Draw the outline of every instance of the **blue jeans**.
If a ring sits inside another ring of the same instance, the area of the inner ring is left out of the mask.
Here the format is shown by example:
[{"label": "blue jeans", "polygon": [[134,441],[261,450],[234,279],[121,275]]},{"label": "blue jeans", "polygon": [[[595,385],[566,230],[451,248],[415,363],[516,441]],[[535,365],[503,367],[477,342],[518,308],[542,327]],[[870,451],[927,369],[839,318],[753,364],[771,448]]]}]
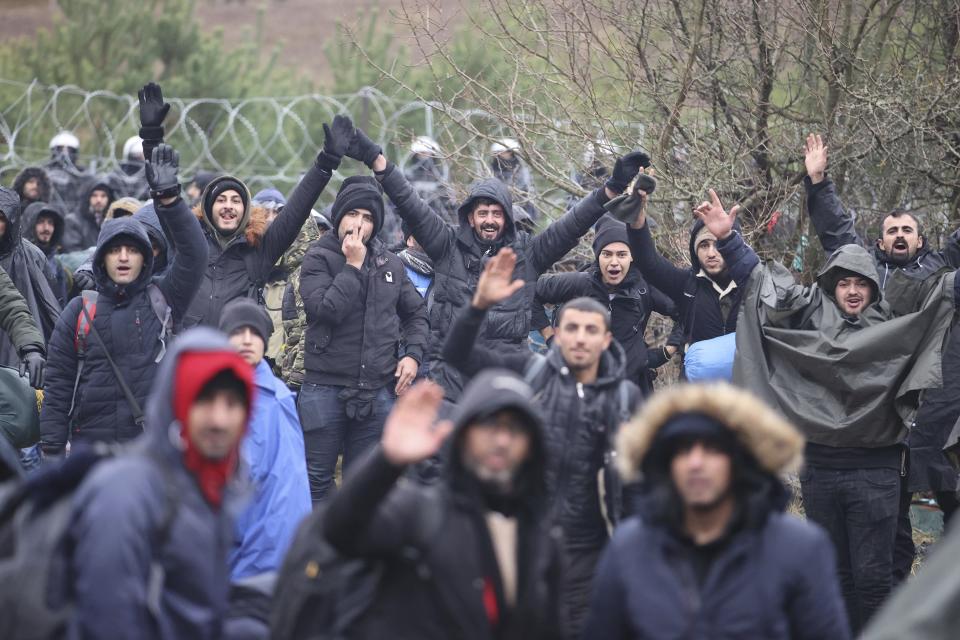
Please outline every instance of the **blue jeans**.
[{"label": "blue jeans", "polygon": [[343,454],[342,470],[344,474],[351,464],[379,441],[385,420],[391,409],[395,400],[392,389],[385,387],[376,391],[369,416],[362,418],[350,418],[346,412],[346,403],[339,398],[345,387],[330,385],[320,385],[304,383],[298,398],[298,408],[304,434],[307,468],[312,500],[315,505],[322,501],[332,486],[338,455]]},{"label": "blue jeans", "polygon": [[881,606],[891,590],[895,538],[897,530],[900,493],[900,475],[897,469],[885,468],[843,469],[809,466],[799,475],[806,516],[826,530],[835,547],[838,566],[838,574],[850,622],[856,637],[871,618]]}]

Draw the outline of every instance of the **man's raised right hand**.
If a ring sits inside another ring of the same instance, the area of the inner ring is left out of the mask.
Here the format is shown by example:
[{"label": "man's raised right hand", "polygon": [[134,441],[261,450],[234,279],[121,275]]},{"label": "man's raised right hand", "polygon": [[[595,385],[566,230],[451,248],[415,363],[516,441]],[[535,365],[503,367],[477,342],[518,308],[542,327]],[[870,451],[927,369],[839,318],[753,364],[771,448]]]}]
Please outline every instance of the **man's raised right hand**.
[{"label": "man's raised right hand", "polygon": [[404,466],[420,462],[435,454],[452,431],[454,425],[449,421],[437,422],[438,412],[443,399],[443,389],[438,385],[429,381],[420,381],[398,398],[384,424],[381,446],[385,456],[390,463],[397,466]]},{"label": "man's raised right hand", "polygon": [[828,159],[828,147],[823,144],[821,136],[812,133],[808,135],[804,148],[805,154],[805,165],[808,176],[813,184],[817,184],[824,180]]},{"label": "man's raised right hand", "polygon": [[513,273],[516,263],[516,255],[511,248],[507,247],[500,251],[489,260],[480,276],[472,302],[474,308],[484,310],[508,298],[522,288],[525,283],[522,279],[512,280]]}]

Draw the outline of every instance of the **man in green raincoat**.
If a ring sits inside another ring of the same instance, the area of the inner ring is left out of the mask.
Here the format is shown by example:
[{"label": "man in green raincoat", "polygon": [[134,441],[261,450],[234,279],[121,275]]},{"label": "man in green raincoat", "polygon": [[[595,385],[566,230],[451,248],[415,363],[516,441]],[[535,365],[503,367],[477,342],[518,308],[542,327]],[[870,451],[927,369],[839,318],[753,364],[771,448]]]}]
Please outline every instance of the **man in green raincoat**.
[{"label": "man in green raincoat", "polygon": [[902,442],[923,389],[942,387],[941,360],[944,339],[955,309],[955,273],[949,273],[930,286],[914,312],[896,316],[884,301],[873,257],[860,245],[843,245],[832,254],[812,286],[797,285],[789,271],[780,264],[758,264],[754,252],[733,229],[737,207],[726,213],[712,189],[711,200],[698,206],[696,214],[719,240],[717,246],[738,286],[745,290],[738,326],[734,381],[764,398],[798,426],[807,438],[807,464],[800,477],[806,515],[826,529],[836,547],[841,585],[853,629],[858,633],[889,594],[898,508],[900,470],[904,462]]}]

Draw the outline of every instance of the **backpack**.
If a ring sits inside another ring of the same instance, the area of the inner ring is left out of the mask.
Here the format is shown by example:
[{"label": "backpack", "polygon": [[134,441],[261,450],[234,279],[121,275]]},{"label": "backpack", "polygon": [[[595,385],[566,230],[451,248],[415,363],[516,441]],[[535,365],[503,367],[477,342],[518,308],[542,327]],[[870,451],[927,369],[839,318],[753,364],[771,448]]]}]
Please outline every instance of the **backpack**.
[{"label": "backpack", "polygon": [[[279,640],[345,640],[356,622],[368,611],[376,596],[384,571],[384,561],[370,558],[352,558],[343,556],[324,538],[323,527],[325,508],[319,507],[306,517],[299,527],[286,555],[275,586],[270,625],[272,639]],[[425,536],[419,539],[429,540],[441,532],[443,509],[431,509],[417,525]],[[422,560],[422,555],[418,549],[411,547],[403,551],[404,560],[418,565]]]},{"label": "backpack", "polygon": [[[84,290],[81,295],[82,299],[81,309],[77,316],[75,336],[75,346],[78,360],[77,371],[72,391],[70,407],[68,413],[68,418],[72,418],[76,408],[76,398],[86,358],[88,337],[91,332],[104,349],[106,357],[129,404],[136,422],[142,429],[144,418],[142,411],[119,372],[112,358],[107,350],[93,324],[97,309],[98,295],[97,290]],[[166,353],[167,344],[173,333],[173,325],[172,310],[160,288],[154,282],[147,285],[147,291],[152,309],[161,324],[161,330],[158,338],[161,348],[154,362],[159,363]]]},{"label": "backpack", "polygon": [[[99,444],[92,447],[79,447],[70,457],[55,465],[48,466],[25,480],[13,480],[0,485],[0,611],[0,638],[16,638],[20,640],[50,640],[64,637],[73,614],[73,595],[71,591],[71,548],[70,529],[75,508],[73,497],[82,482],[100,462],[114,457],[124,450],[116,445]],[[164,476],[167,508],[161,525],[155,532],[153,549],[160,550],[166,543],[179,506],[178,491],[166,466],[159,464]],[[164,571],[160,557],[154,557],[151,564],[147,598],[148,607],[155,618],[159,616],[160,599],[164,583]]]},{"label": "backpack", "polygon": [[[616,466],[616,444],[615,439],[618,429],[605,429],[606,445],[603,456],[603,467],[600,481],[601,503],[609,531],[618,523],[623,513],[623,484]],[[540,392],[546,383],[549,374],[546,355],[535,354],[524,368],[524,380],[529,384],[536,394]],[[622,378],[617,388],[615,414],[618,421],[618,427],[632,419],[633,411],[630,400],[630,382]]]}]

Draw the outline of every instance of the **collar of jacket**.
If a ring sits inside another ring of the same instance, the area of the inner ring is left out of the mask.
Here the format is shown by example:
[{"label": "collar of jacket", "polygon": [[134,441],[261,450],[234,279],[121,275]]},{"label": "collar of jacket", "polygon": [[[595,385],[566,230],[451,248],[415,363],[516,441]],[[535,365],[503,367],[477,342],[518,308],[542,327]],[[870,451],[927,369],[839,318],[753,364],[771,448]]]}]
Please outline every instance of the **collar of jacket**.
[{"label": "collar of jacket", "polygon": [[[618,384],[623,379],[626,362],[626,355],[624,349],[614,338],[601,356],[597,379],[592,383],[584,385],[600,389]],[[561,352],[558,344],[554,343],[546,355],[548,364],[562,377],[568,377],[571,381],[576,382]]]},{"label": "collar of jacket", "polygon": [[701,268],[696,277],[705,279],[710,283],[712,287],[719,295],[721,299],[732,292],[737,288],[736,283],[732,278],[726,288],[723,288]]}]

